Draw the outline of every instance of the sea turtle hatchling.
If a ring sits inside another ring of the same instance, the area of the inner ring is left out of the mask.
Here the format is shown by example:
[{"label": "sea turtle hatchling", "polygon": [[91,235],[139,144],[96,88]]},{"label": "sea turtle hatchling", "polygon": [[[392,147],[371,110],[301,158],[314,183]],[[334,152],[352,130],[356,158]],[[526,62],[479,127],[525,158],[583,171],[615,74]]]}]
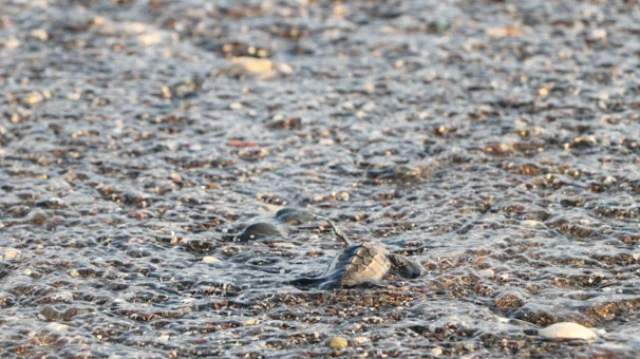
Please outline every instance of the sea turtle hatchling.
[{"label": "sea turtle hatchling", "polygon": [[329,289],[341,287],[352,287],[367,283],[375,283],[391,272],[405,278],[416,278],[426,273],[421,265],[403,256],[392,253],[382,246],[369,243],[353,243],[347,239],[341,230],[337,228],[333,222],[329,222],[336,236],[348,245],[343,251],[334,258],[325,273],[318,277],[304,277],[294,280],[288,283],[301,288],[316,287],[323,289]]}]

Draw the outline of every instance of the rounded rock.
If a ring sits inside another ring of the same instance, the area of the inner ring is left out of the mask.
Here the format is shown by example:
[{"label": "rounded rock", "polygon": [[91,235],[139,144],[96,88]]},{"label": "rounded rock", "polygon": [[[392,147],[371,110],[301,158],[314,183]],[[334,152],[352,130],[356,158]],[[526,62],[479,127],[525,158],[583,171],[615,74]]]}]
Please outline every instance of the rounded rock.
[{"label": "rounded rock", "polygon": [[217,258],[213,256],[206,256],[202,258],[202,262],[208,264],[220,263],[221,261]]},{"label": "rounded rock", "polygon": [[21,251],[17,249],[13,248],[8,248],[0,247],[0,258],[1,260],[10,261],[14,261],[20,259],[21,253]]},{"label": "rounded rock", "polygon": [[559,323],[556,323],[546,327],[538,331],[538,334],[543,337],[549,339],[578,339],[589,340],[597,337],[596,333],[591,329],[577,323],[571,322],[563,322]]},{"label": "rounded rock", "polygon": [[345,338],[337,336],[330,339],[328,345],[330,348],[338,350],[347,348],[348,346],[348,342]]}]

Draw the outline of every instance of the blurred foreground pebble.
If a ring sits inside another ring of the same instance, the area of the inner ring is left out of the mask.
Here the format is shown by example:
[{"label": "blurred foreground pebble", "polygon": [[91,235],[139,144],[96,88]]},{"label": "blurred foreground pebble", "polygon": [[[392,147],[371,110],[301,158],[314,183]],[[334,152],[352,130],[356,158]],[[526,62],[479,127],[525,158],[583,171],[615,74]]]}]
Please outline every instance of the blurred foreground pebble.
[{"label": "blurred foreground pebble", "polygon": [[550,339],[579,339],[588,340],[596,338],[596,333],[591,329],[583,326],[577,323],[569,322],[563,322],[559,323],[556,323],[538,331],[538,334],[543,337]]}]

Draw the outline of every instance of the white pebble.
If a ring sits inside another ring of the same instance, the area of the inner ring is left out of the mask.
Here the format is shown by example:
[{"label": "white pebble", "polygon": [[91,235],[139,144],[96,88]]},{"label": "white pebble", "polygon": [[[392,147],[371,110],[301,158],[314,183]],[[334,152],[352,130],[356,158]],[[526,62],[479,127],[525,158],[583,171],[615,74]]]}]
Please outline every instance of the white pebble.
[{"label": "white pebble", "polygon": [[478,273],[481,277],[488,278],[493,278],[495,275],[495,271],[491,268],[487,268],[485,269],[479,270]]},{"label": "white pebble", "polygon": [[595,332],[591,329],[583,326],[577,323],[569,322],[562,322],[553,324],[543,329],[539,330],[539,335],[550,339],[581,339],[586,340],[593,339],[597,336]]},{"label": "white pebble", "polygon": [[221,261],[215,257],[211,256],[206,256],[202,258],[202,262],[205,263],[209,264],[216,263],[220,263]]},{"label": "white pebble", "polygon": [[1,260],[10,261],[18,260],[20,258],[21,254],[20,250],[13,248],[6,248],[0,247],[0,258]]},{"label": "white pebble", "polygon": [[443,353],[443,349],[441,347],[437,346],[433,348],[432,348],[430,352],[431,352],[431,355],[436,356],[441,356]]},{"label": "white pebble", "polygon": [[51,322],[45,326],[45,330],[46,329],[53,331],[62,331],[67,329],[68,327],[68,325],[62,324],[55,322]]}]

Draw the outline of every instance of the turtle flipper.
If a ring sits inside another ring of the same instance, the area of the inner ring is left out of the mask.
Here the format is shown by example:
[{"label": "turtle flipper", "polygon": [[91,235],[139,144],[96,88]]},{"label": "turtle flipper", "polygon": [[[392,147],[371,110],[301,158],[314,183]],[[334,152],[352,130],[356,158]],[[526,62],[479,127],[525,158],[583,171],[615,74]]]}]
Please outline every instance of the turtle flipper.
[{"label": "turtle flipper", "polygon": [[343,231],[339,229],[333,221],[328,221],[328,223],[331,227],[335,235],[340,239],[347,245],[351,245],[352,243],[346,236]]},{"label": "turtle flipper", "polygon": [[308,277],[302,277],[287,282],[285,283],[299,288],[305,289],[319,286],[324,283],[327,282],[327,279],[323,277],[312,278]]},{"label": "turtle flipper", "polygon": [[388,258],[392,266],[392,270],[402,277],[410,279],[419,277],[425,274],[426,272],[422,266],[418,263],[411,260],[401,255],[393,253],[389,253]]}]

